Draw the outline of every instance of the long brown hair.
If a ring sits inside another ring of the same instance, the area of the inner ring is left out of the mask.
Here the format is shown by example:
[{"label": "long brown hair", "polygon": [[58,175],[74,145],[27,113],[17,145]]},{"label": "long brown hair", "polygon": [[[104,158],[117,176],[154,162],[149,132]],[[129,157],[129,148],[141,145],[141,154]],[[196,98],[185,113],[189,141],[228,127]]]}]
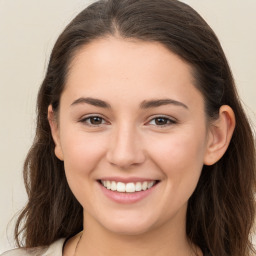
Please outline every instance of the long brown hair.
[{"label": "long brown hair", "polygon": [[255,216],[255,201],[254,197],[256,180],[255,173],[255,146],[252,131],[238,97],[230,69],[217,37],[205,21],[192,8],[185,4],[175,0],[102,0],[91,5],[80,13],[66,28],[58,39],[53,49],[45,78],[39,91],[37,105],[37,127],[34,142],[27,156],[24,166],[24,178],[28,196],[28,202],[18,219],[15,231],[16,240],[19,246],[31,247],[47,245],[62,237],[69,237],[83,229],[82,208],[70,190],[66,180],[63,163],[56,158],[54,152],[54,145],[47,117],[48,106],[52,104],[54,111],[58,111],[60,97],[68,75],[70,62],[81,47],[99,38],[118,35],[124,38],[133,38],[146,41],[160,42],[192,66],[197,89],[201,91],[205,101],[205,111],[208,118],[212,119],[217,117],[220,106],[225,104],[231,106],[235,114],[237,124],[230,144],[224,156],[215,164],[211,166],[204,166],[196,189],[189,200],[187,215],[187,235],[191,242],[203,249],[207,247],[213,256],[248,256],[255,252],[251,243],[250,236]]}]

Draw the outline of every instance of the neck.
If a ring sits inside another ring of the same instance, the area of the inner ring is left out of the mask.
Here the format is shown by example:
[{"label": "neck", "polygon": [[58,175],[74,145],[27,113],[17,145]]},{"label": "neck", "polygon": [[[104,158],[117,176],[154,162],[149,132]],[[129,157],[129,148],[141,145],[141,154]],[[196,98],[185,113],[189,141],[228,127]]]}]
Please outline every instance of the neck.
[{"label": "neck", "polygon": [[[193,249],[186,236],[185,227],[185,220],[183,223],[175,221],[168,223],[156,228],[153,228],[141,234],[134,235],[118,234],[108,230],[103,227],[88,215],[84,217],[85,229],[82,237],[79,243],[79,247],[77,249],[76,256],[84,255],[107,256],[120,255],[124,256],[128,255],[139,256],[164,256],[168,255],[183,256],[189,256],[196,255],[194,251],[198,251],[194,247]],[[180,223],[178,225],[173,223]]]}]

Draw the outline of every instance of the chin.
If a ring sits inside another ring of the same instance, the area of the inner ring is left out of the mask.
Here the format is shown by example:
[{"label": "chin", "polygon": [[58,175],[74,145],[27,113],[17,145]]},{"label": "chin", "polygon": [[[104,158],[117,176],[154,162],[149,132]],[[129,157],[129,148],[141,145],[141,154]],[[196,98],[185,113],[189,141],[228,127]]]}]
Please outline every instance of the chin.
[{"label": "chin", "polygon": [[137,218],[127,218],[127,216],[124,218],[113,218],[110,220],[108,222],[106,217],[105,221],[101,222],[101,225],[107,230],[113,233],[119,234],[122,235],[139,235],[144,234],[148,232],[153,229],[154,225],[155,222],[153,220],[142,218],[143,217]]},{"label": "chin", "polygon": [[115,225],[117,226],[106,227],[104,227],[108,229],[108,231],[109,231],[116,234],[129,236],[140,235],[147,233],[150,229],[148,226],[140,226],[122,225]]}]

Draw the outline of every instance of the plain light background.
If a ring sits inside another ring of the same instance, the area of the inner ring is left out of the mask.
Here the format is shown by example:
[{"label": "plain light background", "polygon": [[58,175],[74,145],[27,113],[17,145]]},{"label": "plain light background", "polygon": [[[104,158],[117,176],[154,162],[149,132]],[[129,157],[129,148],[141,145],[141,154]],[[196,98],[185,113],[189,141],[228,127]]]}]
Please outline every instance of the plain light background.
[{"label": "plain light background", "polygon": [[[22,168],[24,159],[33,139],[35,124],[35,105],[37,92],[45,73],[51,50],[56,39],[65,26],[76,14],[93,1],[71,0],[43,0],[39,1],[29,0],[0,0],[0,253],[13,247],[14,243],[12,234],[14,221],[10,221],[16,213],[23,207],[26,201],[26,195],[22,178]],[[197,10],[206,20],[214,30],[218,36],[226,54],[235,78],[241,98],[252,121],[256,123],[256,29],[256,0],[183,0]]]}]

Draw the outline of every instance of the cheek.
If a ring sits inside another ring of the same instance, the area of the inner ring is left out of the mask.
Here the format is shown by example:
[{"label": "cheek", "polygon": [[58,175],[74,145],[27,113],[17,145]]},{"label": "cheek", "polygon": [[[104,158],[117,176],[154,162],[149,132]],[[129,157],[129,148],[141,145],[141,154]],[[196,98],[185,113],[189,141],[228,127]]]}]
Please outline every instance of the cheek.
[{"label": "cheek", "polygon": [[156,160],[159,164],[163,162],[163,166],[176,166],[176,168],[181,169],[188,165],[193,166],[202,165],[205,149],[205,144],[204,135],[198,136],[192,132],[190,133],[178,134],[174,134],[161,139],[151,140],[151,154]]},{"label": "cheek", "polygon": [[73,133],[69,131],[68,133],[63,132],[62,141],[62,147],[64,158],[65,169],[68,177],[69,174],[81,176],[87,176],[91,174],[91,173],[96,167],[105,151],[104,146],[104,139],[99,135],[93,134],[91,135],[81,131],[77,131]]},{"label": "cheek", "polygon": [[205,140],[204,133],[194,133],[192,131],[183,133],[178,133],[168,136],[163,139],[151,140],[151,149],[150,154],[155,163],[163,173],[168,181],[169,190],[170,189],[176,193],[186,193],[189,197],[194,190],[196,186],[202,170],[204,157],[205,147]]},{"label": "cheek", "polygon": [[84,132],[78,131],[72,133],[69,129],[67,132],[63,131],[62,136],[62,149],[64,157],[64,164],[66,177],[70,188],[72,192],[77,199],[84,208],[88,207],[88,203],[90,206],[90,201],[88,198],[93,200],[93,196],[91,192],[93,188],[94,182],[90,181],[95,181],[94,172],[100,162],[101,158],[104,153],[104,147],[103,138],[100,136],[86,135]]}]

